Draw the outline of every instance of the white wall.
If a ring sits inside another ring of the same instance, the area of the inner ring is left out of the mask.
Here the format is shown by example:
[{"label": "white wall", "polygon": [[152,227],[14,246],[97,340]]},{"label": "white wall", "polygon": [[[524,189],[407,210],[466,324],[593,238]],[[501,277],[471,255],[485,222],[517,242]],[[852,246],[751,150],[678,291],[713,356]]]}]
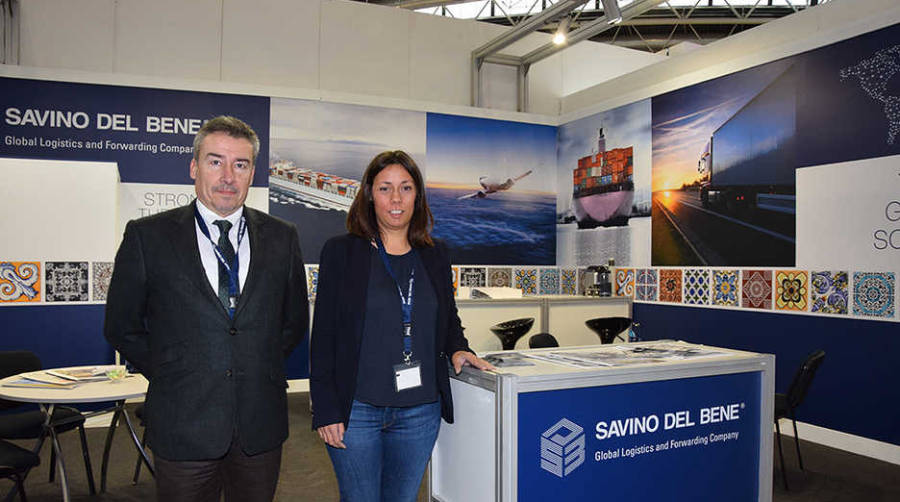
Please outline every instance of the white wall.
[{"label": "white wall", "polygon": [[120,239],[116,224],[118,200],[119,172],[116,163],[0,158],[0,201],[16,215],[0,218],[0,235],[8,236],[0,242],[0,255],[5,260],[73,260],[112,261]]},{"label": "white wall", "polygon": [[[491,24],[433,16],[396,8],[339,0],[194,0],[187,2],[180,0],[29,0],[21,3],[21,66],[242,83],[468,106],[470,102],[470,52],[509,29]],[[561,96],[584,87],[586,78],[593,84],[658,60],[660,56],[592,43],[582,43],[533,66],[530,79],[529,112],[557,115]],[[516,110],[515,69],[489,65],[484,75],[483,102],[486,108]],[[548,42],[547,34],[533,34],[504,52],[518,56]]]}]

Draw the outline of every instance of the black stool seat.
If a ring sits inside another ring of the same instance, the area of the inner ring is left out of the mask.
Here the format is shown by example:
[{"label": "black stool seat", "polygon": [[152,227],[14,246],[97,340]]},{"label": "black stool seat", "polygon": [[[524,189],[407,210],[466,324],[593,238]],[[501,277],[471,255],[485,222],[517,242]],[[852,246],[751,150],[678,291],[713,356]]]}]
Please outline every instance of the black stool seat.
[{"label": "black stool seat", "polygon": [[531,329],[535,320],[534,318],[522,318],[498,323],[490,328],[493,333],[500,339],[503,350],[514,350],[517,341]]},{"label": "black stool seat", "polygon": [[544,348],[559,347],[559,343],[553,335],[549,333],[539,333],[534,335],[529,338],[529,348]]},{"label": "black stool seat", "polygon": [[596,318],[585,321],[586,326],[596,333],[600,338],[602,344],[608,344],[612,343],[618,335],[632,325],[632,319],[624,317],[604,317],[602,318]]}]

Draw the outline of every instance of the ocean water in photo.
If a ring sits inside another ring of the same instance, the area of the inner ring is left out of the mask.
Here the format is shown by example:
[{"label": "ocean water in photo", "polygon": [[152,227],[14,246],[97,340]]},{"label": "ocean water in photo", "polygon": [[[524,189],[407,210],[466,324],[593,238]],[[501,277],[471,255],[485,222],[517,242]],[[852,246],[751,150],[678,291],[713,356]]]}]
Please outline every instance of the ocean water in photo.
[{"label": "ocean water in photo", "polygon": [[474,190],[427,187],[428,201],[435,218],[434,236],[447,242],[450,249],[452,262],[458,264],[471,264],[490,265],[494,264],[555,265],[556,255],[556,227],[555,220],[556,198],[551,194],[522,193],[513,191],[490,194],[484,198],[459,199],[459,197],[473,192]]}]

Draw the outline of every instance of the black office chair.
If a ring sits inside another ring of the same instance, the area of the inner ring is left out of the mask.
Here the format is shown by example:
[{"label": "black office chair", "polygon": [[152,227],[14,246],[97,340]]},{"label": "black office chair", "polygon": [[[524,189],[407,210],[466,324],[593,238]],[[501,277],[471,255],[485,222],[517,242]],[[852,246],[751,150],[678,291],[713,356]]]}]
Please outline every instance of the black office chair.
[{"label": "black office chair", "polygon": [[529,348],[544,348],[559,347],[559,343],[554,336],[548,333],[537,333],[539,334],[532,335],[529,339]]},{"label": "black office chair", "polygon": [[[37,443],[32,451],[37,455],[49,433],[44,427],[45,417],[42,411],[35,409],[0,415],[0,439],[11,440],[36,439]],[[78,428],[81,441],[83,457],[90,491],[92,495],[96,493],[84,427],[85,417],[75,408],[64,406],[54,406],[51,421],[57,434]],[[25,372],[37,371],[42,368],[40,360],[35,354],[29,351],[0,351],[0,379]],[[0,399],[0,410],[9,410],[25,406],[24,403]],[[55,478],[55,452],[51,447],[51,457],[49,466],[50,482]],[[27,476],[27,469],[22,477]]]},{"label": "black office chair", "polygon": [[27,499],[24,487],[24,479],[30,469],[40,464],[40,457],[35,453],[27,450],[7,441],[0,439],[0,478],[7,478],[12,480],[15,484],[15,490],[17,490],[22,502],[27,502]]},{"label": "black office chair", "polygon": [[784,485],[788,491],[788,485],[782,449],[779,419],[788,417],[792,420],[793,426],[795,443],[800,469],[804,471],[801,455],[796,423],[795,409],[802,403],[818,368],[825,358],[825,350],[817,350],[808,356],[795,375],[786,394],[776,393],[774,397],[774,417],[778,442],[778,449]]}]

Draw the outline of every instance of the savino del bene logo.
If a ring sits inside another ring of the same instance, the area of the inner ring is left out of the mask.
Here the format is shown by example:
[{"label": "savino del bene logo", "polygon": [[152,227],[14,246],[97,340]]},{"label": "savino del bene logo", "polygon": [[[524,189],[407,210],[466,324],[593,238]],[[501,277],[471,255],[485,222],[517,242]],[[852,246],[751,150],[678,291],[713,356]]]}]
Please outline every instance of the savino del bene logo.
[{"label": "savino del bene logo", "polygon": [[541,434],[541,468],[561,478],[568,475],[585,461],[585,437],[583,428],[566,418],[562,419]]}]

